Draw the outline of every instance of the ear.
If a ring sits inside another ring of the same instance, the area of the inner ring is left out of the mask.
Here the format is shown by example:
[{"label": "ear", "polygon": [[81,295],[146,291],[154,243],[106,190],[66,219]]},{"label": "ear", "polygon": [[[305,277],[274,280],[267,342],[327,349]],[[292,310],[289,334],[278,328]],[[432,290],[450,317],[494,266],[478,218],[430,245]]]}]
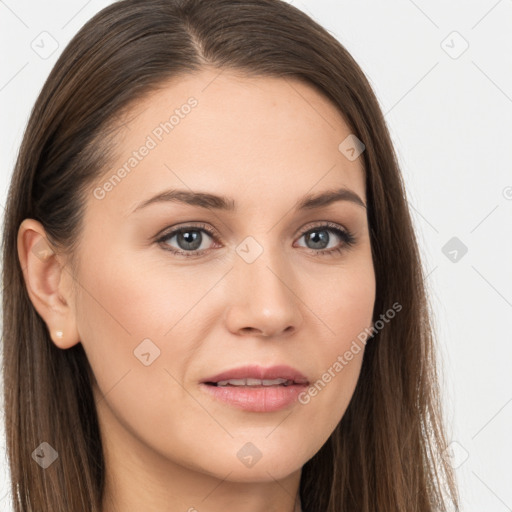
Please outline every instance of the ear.
[{"label": "ear", "polygon": [[76,325],[75,311],[74,307],[75,301],[73,283],[74,277],[67,266],[64,258],[53,251],[47,239],[45,230],[41,223],[33,219],[25,219],[19,227],[17,242],[18,254],[28,294],[33,305],[46,324],[54,344],[63,350],[71,347],[80,341]]}]

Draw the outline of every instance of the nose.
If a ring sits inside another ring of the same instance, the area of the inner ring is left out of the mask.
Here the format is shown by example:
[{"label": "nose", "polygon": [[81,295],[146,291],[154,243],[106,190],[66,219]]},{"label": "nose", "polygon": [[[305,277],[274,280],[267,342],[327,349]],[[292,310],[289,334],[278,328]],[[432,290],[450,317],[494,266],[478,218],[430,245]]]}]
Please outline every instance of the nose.
[{"label": "nose", "polygon": [[252,335],[270,337],[289,336],[299,329],[303,321],[301,309],[305,305],[299,296],[298,285],[293,275],[293,271],[279,255],[270,255],[269,251],[265,251],[254,262],[248,263],[242,259],[237,259],[235,266],[229,277],[229,302],[226,317],[227,328],[233,333],[239,335]]}]

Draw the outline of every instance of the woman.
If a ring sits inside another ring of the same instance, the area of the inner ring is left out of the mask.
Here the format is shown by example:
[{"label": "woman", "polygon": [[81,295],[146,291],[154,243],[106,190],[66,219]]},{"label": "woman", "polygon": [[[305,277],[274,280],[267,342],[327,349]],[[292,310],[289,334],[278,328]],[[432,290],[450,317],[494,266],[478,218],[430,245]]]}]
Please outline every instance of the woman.
[{"label": "woman", "polygon": [[60,56],[33,109],[16,164],[6,208],[4,236],[4,372],[7,442],[15,511],[291,511],[433,512],[458,503],[454,474],[443,454],[446,447],[436,375],[435,352],[419,254],[396,157],[378,103],[361,69],[337,40],[295,7],[276,0],[123,0],[104,9],[84,26]]}]

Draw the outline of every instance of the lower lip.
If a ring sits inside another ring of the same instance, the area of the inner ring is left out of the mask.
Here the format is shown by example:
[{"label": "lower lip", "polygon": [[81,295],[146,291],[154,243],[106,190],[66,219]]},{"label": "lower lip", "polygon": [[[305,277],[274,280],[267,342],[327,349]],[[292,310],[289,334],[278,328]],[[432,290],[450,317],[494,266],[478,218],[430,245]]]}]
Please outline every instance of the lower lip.
[{"label": "lower lip", "polygon": [[288,406],[296,401],[299,394],[307,388],[307,385],[271,386],[248,387],[224,386],[217,386],[201,383],[200,387],[212,396],[221,401],[240,409],[253,412],[271,412],[280,410]]}]

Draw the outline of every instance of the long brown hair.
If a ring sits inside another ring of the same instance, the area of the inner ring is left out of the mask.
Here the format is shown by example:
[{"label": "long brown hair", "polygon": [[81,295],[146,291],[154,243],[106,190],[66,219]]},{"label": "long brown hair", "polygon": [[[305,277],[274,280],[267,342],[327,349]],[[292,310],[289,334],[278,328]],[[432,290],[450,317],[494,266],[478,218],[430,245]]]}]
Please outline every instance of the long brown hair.
[{"label": "long brown hair", "polygon": [[[249,75],[300,79],[315,87],[335,104],[355,135],[367,146],[363,152],[371,245],[377,286],[373,321],[397,302],[404,308],[367,343],[358,384],[345,415],[322,448],[303,466],[299,492],[304,512],[434,512],[459,503],[454,473],[443,453],[446,445],[435,356],[435,337],[418,248],[396,155],[379,105],[365,75],[344,47],[330,34],[301,11],[281,0],[122,0],[103,9],[82,28],[65,49],[50,74],[33,108],[18,156],[8,196],[3,237],[3,369],[7,448],[15,512],[40,512],[101,511],[105,470],[101,440],[91,383],[91,368],[80,343],[65,351],[54,346],[46,326],[29,299],[17,253],[17,231],[24,218],[34,218],[43,224],[52,247],[72,255],[80,236],[85,202],[92,183],[108,169],[117,122],[132,104],[171,79],[208,67],[237,70]],[[44,441],[57,449],[60,458],[43,472],[29,454]]]}]

